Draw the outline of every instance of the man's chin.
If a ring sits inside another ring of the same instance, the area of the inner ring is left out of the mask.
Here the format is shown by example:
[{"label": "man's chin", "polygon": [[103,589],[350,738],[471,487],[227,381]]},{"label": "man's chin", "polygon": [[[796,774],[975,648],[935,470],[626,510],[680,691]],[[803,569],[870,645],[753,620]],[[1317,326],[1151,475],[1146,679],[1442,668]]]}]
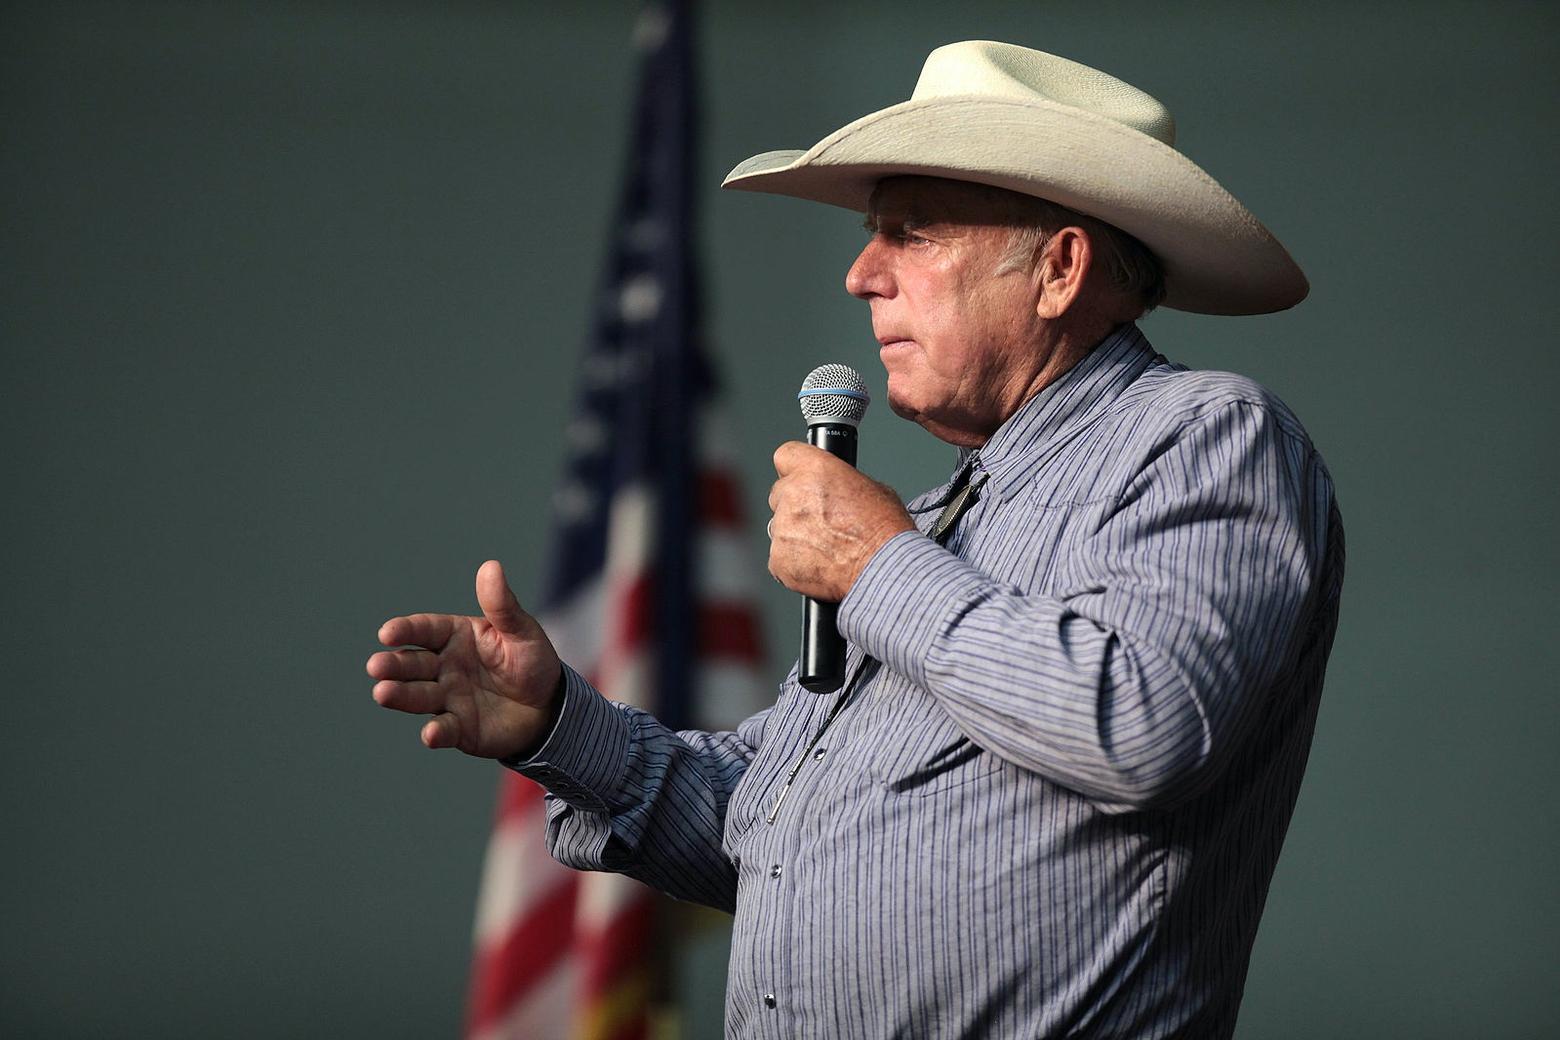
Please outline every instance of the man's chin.
[{"label": "man's chin", "polygon": [[887,404],[889,408],[896,416],[919,424],[923,415],[920,410],[896,395],[890,385],[887,395]]},{"label": "man's chin", "polygon": [[890,391],[887,403],[890,410],[898,417],[916,424],[941,439],[939,432],[942,426],[935,418],[924,409],[896,397]]},{"label": "man's chin", "polygon": [[978,447],[986,441],[989,435],[972,432],[955,418],[950,425],[949,415],[930,412],[898,397],[890,389],[887,395],[888,408],[897,416],[920,426],[936,438],[959,447]]}]

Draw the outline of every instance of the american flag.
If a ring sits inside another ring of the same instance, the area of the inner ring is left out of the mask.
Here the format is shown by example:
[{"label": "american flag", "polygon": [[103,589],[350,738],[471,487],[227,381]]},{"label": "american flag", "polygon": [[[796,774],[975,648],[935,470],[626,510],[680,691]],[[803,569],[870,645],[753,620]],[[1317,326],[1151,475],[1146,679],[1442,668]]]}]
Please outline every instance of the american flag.
[{"label": "american flag", "polygon": [[[753,589],[754,559],[742,536],[740,499],[729,444],[710,407],[716,380],[700,342],[692,199],[694,68],[689,3],[647,4],[634,31],[641,64],[628,169],[580,380],[575,416],[566,431],[566,466],[553,500],[554,527],[548,577],[537,612],[561,655],[612,699],[646,708],[674,728],[727,726],[759,707],[761,651]],[[653,985],[650,950],[660,897],[636,882],[607,874],[578,874],[553,862],[543,844],[542,790],[529,780],[506,774],[484,869],[476,923],[467,1035],[481,1040],[626,1039],[649,1035]]]}]

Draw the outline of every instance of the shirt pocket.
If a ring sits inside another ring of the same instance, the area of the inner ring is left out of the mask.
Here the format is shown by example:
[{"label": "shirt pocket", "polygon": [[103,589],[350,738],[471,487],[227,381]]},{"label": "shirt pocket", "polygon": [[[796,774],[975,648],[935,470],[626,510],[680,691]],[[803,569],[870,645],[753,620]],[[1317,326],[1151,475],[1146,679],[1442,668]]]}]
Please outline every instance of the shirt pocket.
[{"label": "shirt pocket", "polygon": [[884,705],[872,737],[874,746],[867,769],[873,780],[891,794],[909,797],[927,797],[942,794],[989,777],[1003,769],[1006,763],[970,740],[934,700],[916,690],[906,697],[904,687],[894,692],[902,699],[898,707]]}]

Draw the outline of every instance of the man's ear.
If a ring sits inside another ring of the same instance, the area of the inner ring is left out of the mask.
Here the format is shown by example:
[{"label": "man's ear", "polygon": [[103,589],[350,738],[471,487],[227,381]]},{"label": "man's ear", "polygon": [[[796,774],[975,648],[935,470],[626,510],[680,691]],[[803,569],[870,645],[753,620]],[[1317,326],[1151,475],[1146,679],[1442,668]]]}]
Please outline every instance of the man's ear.
[{"label": "man's ear", "polygon": [[1054,320],[1064,315],[1075,305],[1093,264],[1092,245],[1086,232],[1078,226],[1068,226],[1053,234],[1043,249],[1036,270],[1036,312],[1040,318]]}]

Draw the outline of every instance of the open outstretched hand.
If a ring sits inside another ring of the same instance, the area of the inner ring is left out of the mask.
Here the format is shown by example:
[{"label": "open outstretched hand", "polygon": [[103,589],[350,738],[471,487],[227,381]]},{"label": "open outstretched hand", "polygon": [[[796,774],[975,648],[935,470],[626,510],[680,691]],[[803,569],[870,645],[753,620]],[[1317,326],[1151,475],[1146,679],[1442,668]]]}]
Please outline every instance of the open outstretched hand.
[{"label": "open outstretched hand", "polygon": [[389,619],[378,631],[379,643],[399,649],[374,653],[367,661],[367,673],[377,680],[372,695],[379,705],[402,712],[434,716],[421,728],[421,741],[430,748],[455,748],[477,757],[505,758],[533,751],[549,733],[561,700],[561,662],[537,620],[524,611],[505,580],[501,564],[490,559],[476,574],[476,593],[482,616],[417,614]]}]

